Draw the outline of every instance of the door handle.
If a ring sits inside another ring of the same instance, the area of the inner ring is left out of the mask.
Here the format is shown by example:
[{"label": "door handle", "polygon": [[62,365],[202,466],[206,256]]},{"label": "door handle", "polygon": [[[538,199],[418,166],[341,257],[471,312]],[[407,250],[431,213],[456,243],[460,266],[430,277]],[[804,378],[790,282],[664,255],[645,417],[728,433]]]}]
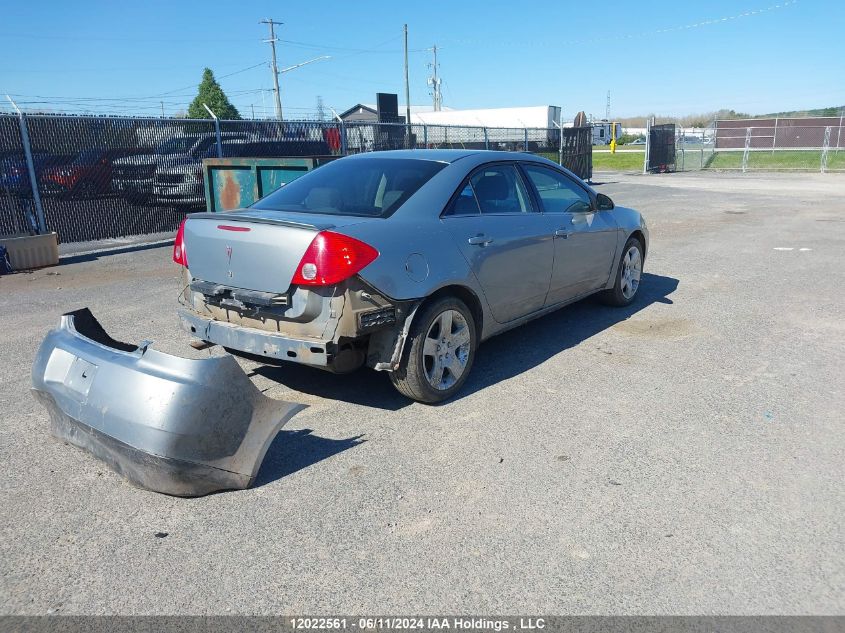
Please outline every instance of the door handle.
[{"label": "door handle", "polygon": [[557,229],[554,234],[556,237],[560,237],[566,239],[569,237],[572,232],[572,231],[565,229]]},{"label": "door handle", "polygon": [[493,238],[480,234],[478,235],[473,237],[468,238],[468,244],[473,245],[485,246],[488,244],[494,242]]}]

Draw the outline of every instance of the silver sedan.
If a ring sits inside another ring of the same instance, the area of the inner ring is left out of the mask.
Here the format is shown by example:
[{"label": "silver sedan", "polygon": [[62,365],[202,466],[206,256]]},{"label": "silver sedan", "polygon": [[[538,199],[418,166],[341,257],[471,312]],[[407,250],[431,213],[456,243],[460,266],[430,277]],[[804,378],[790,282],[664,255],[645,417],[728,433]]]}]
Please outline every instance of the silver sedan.
[{"label": "silver sedan", "polygon": [[228,213],[193,213],[180,228],[174,246],[174,260],[183,267],[182,324],[194,337],[267,362],[290,361],[345,373],[365,365],[388,373],[399,392],[419,402],[436,403],[452,397],[467,379],[481,341],[597,292],[609,304],[624,306],[636,299],[648,246],[648,230],[639,212],[617,205],[565,169],[541,157],[521,153],[463,150],[417,150],[367,153],[337,160],[306,174],[247,208]]}]

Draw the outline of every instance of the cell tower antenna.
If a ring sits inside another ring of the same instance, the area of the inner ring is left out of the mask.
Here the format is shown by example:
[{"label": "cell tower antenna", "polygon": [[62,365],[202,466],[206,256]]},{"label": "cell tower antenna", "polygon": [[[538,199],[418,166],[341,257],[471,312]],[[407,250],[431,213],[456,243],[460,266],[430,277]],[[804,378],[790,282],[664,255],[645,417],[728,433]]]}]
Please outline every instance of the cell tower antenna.
[{"label": "cell tower antenna", "polygon": [[438,73],[439,65],[437,61],[437,53],[438,49],[436,43],[430,50],[433,54],[433,62],[428,65],[432,70],[432,75],[428,79],[428,85],[431,86],[431,92],[433,100],[433,105],[434,111],[440,111],[442,106],[442,98],[441,87],[442,79],[439,78]]}]

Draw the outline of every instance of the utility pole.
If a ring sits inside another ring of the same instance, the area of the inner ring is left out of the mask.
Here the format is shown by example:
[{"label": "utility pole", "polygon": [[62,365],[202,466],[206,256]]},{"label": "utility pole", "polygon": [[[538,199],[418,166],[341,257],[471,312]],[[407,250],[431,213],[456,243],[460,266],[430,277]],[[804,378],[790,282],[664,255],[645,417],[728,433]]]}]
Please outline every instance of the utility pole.
[{"label": "utility pole", "polygon": [[164,112],[164,108],[163,101],[160,101],[161,111],[161,116],[163,119],[165,115]]},{"label": "utility pole", "polygon": [[434,111],[440,111],[442,104],[442,97],[440,87],[441,81],[438,77],[437,48],[436,44],[432,47],[433,57],[433,63],[430,65],[433,71],[432,77],[429,78],[428,82],[432,89],[433,105]]},{"label": "utility pole", "polygon": [[271,47],[271,68],[274,84],[275,106],[276,118],[281,121],[283,117],[279,84],[279,73],[277,64],[275,43],[279,40],[275,37],[274,28],[275,25],[282,25],[283,23],[274,21],[270,18],[265,18],[258,23],[269,24],[270,39],[264,41],[270,43]]},{"label": "utility pole", "polygon": [[404,26],[404,65],[405,87],[406,111],[406,124],[408,127],[409,135],[410,137],[410,127],[411,123],[410,110],[410,100],[409,77],[408,52],[408,28],[406,23]]},{"label": "utility pole", "polygon": [[255,120],[255,109],[254,104],[249,104],[251,105],[252,115],[252,120]]}]

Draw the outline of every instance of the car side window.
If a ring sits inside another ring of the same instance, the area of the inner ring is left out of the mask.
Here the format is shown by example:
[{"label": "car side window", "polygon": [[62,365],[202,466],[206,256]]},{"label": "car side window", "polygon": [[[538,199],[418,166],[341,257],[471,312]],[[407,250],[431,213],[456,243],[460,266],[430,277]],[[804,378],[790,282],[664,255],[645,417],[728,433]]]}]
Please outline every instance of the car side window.
[{"label": "car side window", "polygon": [[501,214],[528,213],[533,211],[531,200],[528,191],[514,165],[490,165],[479,170],[469,179],[482,214]]},{"label": "car side window", "polygon": [[479,215],[480,213],[478,202],[471,184],[467,183],[464,187],[454,199],[444,215],[450,216],[473,215]]},{"label": "car side window", "polygon": [[541,165],[523,164],[523,168],[536,189],[541,200],[545,212],[549,213],[580,212],[587,212],[592,210],[592,203],[588,192],[564,175]]}]

